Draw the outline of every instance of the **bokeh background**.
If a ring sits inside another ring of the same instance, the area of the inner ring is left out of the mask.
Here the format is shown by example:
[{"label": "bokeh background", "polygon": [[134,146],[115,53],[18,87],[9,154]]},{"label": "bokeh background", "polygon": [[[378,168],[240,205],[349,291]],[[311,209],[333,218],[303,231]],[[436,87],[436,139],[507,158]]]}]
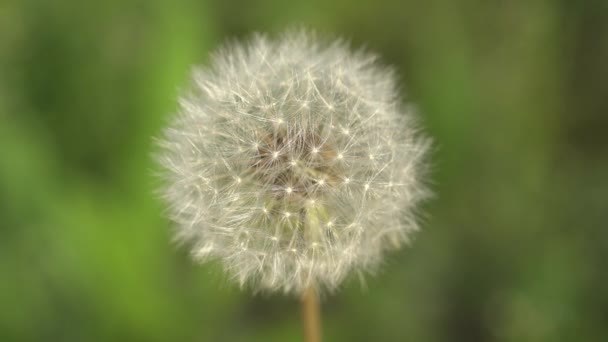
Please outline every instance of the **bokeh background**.
[{"label": "bokeh background", "polygon": [[378,276],[368,277],[366,290],[353,278],[339,292],[323,299],[326,341],[606,341],[608,334],[608,92],[608,3],[604,1],[483,1],[479,0],[385,1],[241,1],[3,0],[0,4],[0,341],[299,341],[301,334],[298,300],[277,295],[251,295],[228,283],[217,265],[193,265],[186,250],[170,243],[170,229],[154,190],[158,185],[151,156],[153,140],[176,107],[176,96],[192,64],[205,63],[210,52],[228,38],[243,38],[255,31],[276,33],[294,24],[349,38],[354,46],[365,46],[380,53],[384,63],[394,65],[404,83],[403,94],[419,106],[423,123],[435,141],[431,182],[437,196],[425,205],[424,227],[412,247],[391,255]]}]

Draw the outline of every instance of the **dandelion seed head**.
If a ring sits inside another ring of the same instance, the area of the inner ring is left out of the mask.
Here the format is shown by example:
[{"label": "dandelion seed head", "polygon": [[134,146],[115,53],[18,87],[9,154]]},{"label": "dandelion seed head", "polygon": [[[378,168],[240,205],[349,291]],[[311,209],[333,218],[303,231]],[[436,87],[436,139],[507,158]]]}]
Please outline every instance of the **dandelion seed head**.
[{"label": "dandelion seed head", "polygon": [[214,54],[208,67],[199,67],[193,71],[191,88],[180,97],[178,112],[161,139],[158,161],[163,168],[166,184],[162,191],[176,228],[176,238],[191,244],[193,257],[201,261],[217,259],[237,282],[250,285],[254,290],[281,290],[288,293],[299,293],[312,284],[333,291],[352,271],[371,271],[379,264],[386,251],[402,242],[408,242],[413,232],[417,230],[416,207],[428,194],[423,182],[425,156],[429,139],[421,138],[411,110],[400,101],[393,72],[377,63],[375,56],[362,51],[354,52],[343,42],[323,42],[310,32],[288,32],[276,40],[259,35],[244,43],[232,43]]}]

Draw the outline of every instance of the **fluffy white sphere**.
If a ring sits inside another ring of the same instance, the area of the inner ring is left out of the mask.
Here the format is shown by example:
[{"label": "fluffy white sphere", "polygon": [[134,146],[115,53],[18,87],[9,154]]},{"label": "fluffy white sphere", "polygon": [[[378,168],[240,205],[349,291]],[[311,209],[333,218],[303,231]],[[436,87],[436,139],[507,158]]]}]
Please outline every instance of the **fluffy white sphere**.
[{"label": "fluffy white sphere", "polygon": [[406,242],[417,228],[414,209],[427,193],[420,179],[423,159],[429,140],[419,138],[410,110],[400,102],[393,73],[388,69],[377,65],[375,56],[364,52],[352,52],[343,42],[321,43],[312,33],[291,31],[275,41],[258,35],[247,44],[232,44],[213,55],[210,66],[194,69],[192,87],[180,100],[180,110],[161,140],[160,162],[165,172],[166,186],[163,190],[172,220],[176,223],[178,239],[191,243],[193,255],[199,260],[219,259],[229,274],[242,284],[250,284],[254,290],[280,290],[298,293],[312,285],[334,290],[351,271],[368,271],[377,266],[386,250]]}]

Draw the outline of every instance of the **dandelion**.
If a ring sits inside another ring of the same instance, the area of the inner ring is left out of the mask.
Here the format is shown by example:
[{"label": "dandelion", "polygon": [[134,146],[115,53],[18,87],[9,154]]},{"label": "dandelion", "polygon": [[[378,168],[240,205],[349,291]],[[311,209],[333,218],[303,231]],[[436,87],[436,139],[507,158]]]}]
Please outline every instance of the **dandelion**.
[{"label": "dandelion", "polygon": [[192,245],[192,255],[199,261],[217,259],[237,282],[256,290],[279,290],[287,293],[304,294],[310,289],[335,290],[349,274],[373,271],[379,264],[386,251],[408,242],[417,228],[415,209],[427,193],[421,179],[428,139],[420,138],[411,109],[400,102],[394,75],[390,69],[379,66],[374,55],[361,51],[352,52],[344,42],[321,42],[312,32],[288,32],[275,41],[261,35],[253,37],[249,43],[228,45],[213,56],[209,67],[194,69],[190,90],[180,98],[178,113],[161,140],[160,162],[165,172],[166,186],[163,190],[172,220],[176,223],[176,238]]}]

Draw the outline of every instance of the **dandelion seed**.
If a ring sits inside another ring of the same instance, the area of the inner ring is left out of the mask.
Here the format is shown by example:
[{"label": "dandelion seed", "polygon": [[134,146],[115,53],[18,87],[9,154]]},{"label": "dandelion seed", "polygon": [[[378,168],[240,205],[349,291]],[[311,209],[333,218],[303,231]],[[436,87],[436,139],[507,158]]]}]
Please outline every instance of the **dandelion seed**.
[{"label": "dandelion seed", "polygon": [[218,259],[237,282],[250,285],[254,290],[277,290],[299,294],[311,286],[334,291],[352,271],[373,271],[387,251],[399,243],[408,241],[416,229],[415,208],[428,194],[421,180],[428,140],[420,137],[412,112],[399,101],[395,79],[391,71],[377,64],[369,53],[351,51],[345,43],[319,41],[315,35],[305,32],[290,32],[275,41],[259,35],[246,44],[231,44],[214,55],[209,67],[195,68],[191,90],[181,96],[179,112],[162,137],[158,160],[164,171],[166,185],[162,190],[179,239],[191,244],[194,257],[201,261]]}]

